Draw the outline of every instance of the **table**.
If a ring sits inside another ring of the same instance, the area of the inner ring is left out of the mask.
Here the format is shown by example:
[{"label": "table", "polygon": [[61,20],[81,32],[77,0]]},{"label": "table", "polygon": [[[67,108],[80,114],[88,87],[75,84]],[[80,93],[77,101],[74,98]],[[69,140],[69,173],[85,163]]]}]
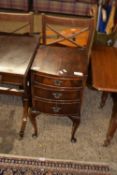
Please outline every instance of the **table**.
[{"label": "table", "polygon": [[102,95],[101,102],[100,106],[103,107],[109,93],[112,94],[113,104],[112,114],[105,142],[104,141],[104,146],[107,146],[110,142],[114,134],[117,127],[117,93],[116,95],[117,91],[117,48],[111,47],[106,46],[102,45],[95,44],[93,47],[91,57],[92,72],[93,82],[93,87],[100,91],[103,91]]},{"label": "table", "polygon": [[26,124],[28,114],[29,98],[30,98],[29,91],[30,84],[29,73],[29,69],[31,65],[36,51],[39,44],[39,38],[35,36],[10,34],[6,34],[0,33],[0,93],[4,93],[5,94],[21,96],[23,100],[23,110],[22,123],[20,133],[21,138],[24,134],[24,131]]},{"label": "table", "polygon": [[71,135],[71,140],[72,142],[76,142],[75,133],[80,123],[80,119],[81,111],[83,96],[84,89],[87,76],[88,58],[86,49],[72,48],[65,47],[41,46],[38,50],[31,68],[31,81],[32,101],[32,105],[31,109],[30,118],[34,128],[34,136],[37,136],[37,126],[36,122],[35,117],[41,112],[53,115],[57,115],[61,117],[66,116],[70,118],[73,123],[73,125]]}]

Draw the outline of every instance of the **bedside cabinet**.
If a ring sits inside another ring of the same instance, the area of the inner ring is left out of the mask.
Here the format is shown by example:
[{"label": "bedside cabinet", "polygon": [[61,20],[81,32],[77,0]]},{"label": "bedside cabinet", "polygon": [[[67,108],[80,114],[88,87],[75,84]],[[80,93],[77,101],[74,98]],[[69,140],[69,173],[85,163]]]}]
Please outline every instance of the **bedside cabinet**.
[{"label": "bedside cabinet", "polygon": [[32,66],[31,69],[31,88],[32,100],[32,104],[30,112],[30,119],[32,123],[34,128],[34,132],[33,136],[37,136],[37,126],[35,117],[40,113],[44,113],[61,116],[68,116],[71,120],[73,123],[72,131],[71,136],[71,141],[75,142],[76,141],[75,134],[80,122],[80,117],[82,102],[83,92],[85,85],[87,74],[88,61],[86,51],[85,49],[73,48],[61,47],[41,46],[38,50]]}]

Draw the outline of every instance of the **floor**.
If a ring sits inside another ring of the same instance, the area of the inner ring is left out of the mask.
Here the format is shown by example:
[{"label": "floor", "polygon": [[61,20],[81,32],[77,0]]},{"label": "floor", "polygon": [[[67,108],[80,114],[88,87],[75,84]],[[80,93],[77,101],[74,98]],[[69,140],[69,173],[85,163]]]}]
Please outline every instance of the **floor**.
[{"label": "floor", "polygon": [[100,93],[96,91],[86,88],[85,91],[82,110],[81,123],[78,130],[76,134],[77,139],[77,143],[74,144],[70,142],[71,125],[71,121],[66,117],[62,118],[51,116],[44,114],[38,115],[37,119],[39,130],[39,134],[37,138],[32,138],[32,127],[29,121],[28,123],[23,141],[19,139],[18,134],[21,122],[22,108],[22,103],[20,97],[13,97],[5,95],[0,95],[0,151],[1,153],[17,155],[29,156],[36,157],[42,157],[62,159],[83,161],[90,162],[105,162],[111,164],[113,171],[116,171],[117,155],[116,157],[117,145],[117,132],[115,135],[110,146],[106,147],[102,146],[104,141],[109,121],[111,113],[112,101],[110,97],[108,99],[106,105],[103,109],[99,109]]}]

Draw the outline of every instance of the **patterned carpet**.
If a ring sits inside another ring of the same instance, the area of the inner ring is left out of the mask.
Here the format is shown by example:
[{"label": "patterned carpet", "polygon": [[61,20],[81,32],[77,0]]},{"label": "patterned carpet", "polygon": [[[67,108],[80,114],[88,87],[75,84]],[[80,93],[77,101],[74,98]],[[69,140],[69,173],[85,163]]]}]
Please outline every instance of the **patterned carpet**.
[{"label": "patterned carpet", "polygon": [[53,159],[45,159],[39,158],[41,159],[33,158],[29,158],[17,156],[10,156],[0,155],[0,175],[112,175],[110,172],[109,166],[106,164],[102,164],[86,163],[73,161],[69,161]]},{"label": "patterned carpet", "polygon": [[45,115],[47,114],[42,114],[37,117],[38,126],[39,130],[39,135],[37,139],[32,138],[32,127],[29,121],[27,124],[25,135],[23,140],[19,140],[18,133],[20,128],[22,111],[22,103],[20,97],[13,97],[5,95],[0,95],[0,153],[12,155],[16,155],[34,157],[43,157],[55,159],[72,160],[88,162],[102,162],[109,163],[112,170],[117,175],[117,166],[116,168],[117,160],[116,152],[117,148],[117,132],[115,135],[110,146],[106,148],[102,146],[106,133],[111,113],[112,101],[110,97],[109,97],[105,106],[102,110],[98,108],[100,100],[100,92],[99,92],[86,88],[85,91],[82,112],[81,119],[81,123],[76,134],[77,141],[76,145],[70,142],[71,126],[71,121],[66,117],[62,118],[51,116]]}]

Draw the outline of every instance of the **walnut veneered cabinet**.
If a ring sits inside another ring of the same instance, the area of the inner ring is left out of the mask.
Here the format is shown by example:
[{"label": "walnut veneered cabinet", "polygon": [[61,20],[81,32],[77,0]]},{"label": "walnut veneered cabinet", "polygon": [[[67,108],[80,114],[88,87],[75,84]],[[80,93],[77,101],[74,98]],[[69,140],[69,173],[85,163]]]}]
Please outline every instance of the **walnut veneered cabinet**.
[{"label": "walnut veneered cabinet", "polygon": [[75,142],[77,140],[74,136],[80,122],[81,107],[83,94],[84,89],[87,75],[87,72],[88,62],[86,49],[73,48],[61,47],[41,46],[38,50],[32,66],[31,69],[31,84],[32,104],[30,114],[30,118],[32,123],[34,127],[34,135],[37,136],[37,126],[35,118],[35,116],[39,114],[40,112],[45,113],[61,116],[67,116],[72,120],[73,124],[71,136],[71,141]]}]

